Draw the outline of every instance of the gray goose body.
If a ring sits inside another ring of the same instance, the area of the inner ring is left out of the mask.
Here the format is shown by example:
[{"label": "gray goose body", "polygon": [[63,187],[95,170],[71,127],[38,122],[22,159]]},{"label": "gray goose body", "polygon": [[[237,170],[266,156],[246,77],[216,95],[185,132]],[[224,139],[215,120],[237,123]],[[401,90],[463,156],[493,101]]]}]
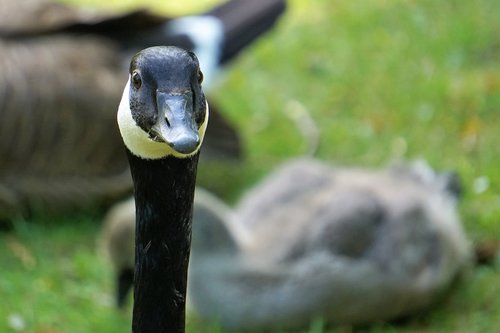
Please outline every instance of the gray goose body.
[{"label": "gray goose body", "polygon": [[[461,225],[457,210],[455,193],[448,190],[454,186],[454,178],[436,174],[428,167],[406,166],[377,170],[357,168],[332,168],[316,160],[301,159],[284,164],[247,193],[236,206],[230,219],[220,219],[218,227],[205,226],[205,232],[193,231],[193,246],[189,290],[191,305],[202,318],[219,322],[226,328],[240,330],[306,329],[319,314],[328,323],[363,324],[400,318],[426,309],[434,303],[469,266],[471,257],[469,244]],[[226,242],[238,251],[219,251],[216,245],[203,240],[216,237],[206,230],[212,230],[217,235],[225,235]]]},{"label": "gray goose body", "polygon": [[[0,49],[2,56],[0,63],[0,140],[0,219],[7,219],[36,208],[46,211],[59,212],[71,208],[84,207],[91,203],[107,203],[131,192],[132,185],[113,111],[120,99],[129,57],[140,49],[156,44],[172,44],[190,48],[197,47],[190,39],[197,31],[183,32],[182,28],[190,25],[185,23],[179,28],[174,24],[176,20],[141,11],[119,14],[106,14],[86,11],[41,0],[20,1],[0,0]],[[253,12],[239,10],[238,6],[245,5],[246,1],[234,0],[206,13],[209,17],[234,22],[234,16],[243,13],[240,23],[259,27],[252,33],[237,34],[239,26],[224,25],[223,38],[219,41],[220,51],[207,60],[207,68],[224,64],[260,35],[270,28],[283,11],[284,1],[258,2]],[[236,158],[241,154],[237,132],[212,107],[212,132],[206,137],[204,156],[217,158],[224,157]],[[241,43],[231,48],[235,41]]]}]

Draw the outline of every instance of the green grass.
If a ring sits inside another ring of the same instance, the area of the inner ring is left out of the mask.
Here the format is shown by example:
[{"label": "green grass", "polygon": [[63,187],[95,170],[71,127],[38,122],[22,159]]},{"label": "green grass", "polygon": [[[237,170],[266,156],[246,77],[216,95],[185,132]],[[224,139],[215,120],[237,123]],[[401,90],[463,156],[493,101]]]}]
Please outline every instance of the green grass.
[{"label": "green grass", "polygon": [[[293,0],[287,14],[274,31],[237,60],[212,94],[230,119],[241,131],[245,144],[246,158],[242,164],[208,165],[200,166],[199,182],[232,202],[247,188],[275,166],[288,158],[307,153],[307,141],[290,117],[296,109],[306,111],[315,121],[320,131],[320,141],[316,156],[331,163],[379,166],[395,158],[425,158],[437,169],[456,169],[464,179],[465,195],[460,210],[466,230],[473,242],[500,241],[500,19],[500,5],[494,0],[454,1],[327,0],[307,1]],[[20,318],[24,327],[19,332],[55,333],[62,332],[126,332],[130,330],[130,309],[121,314],[113,309],[111,273],[105,262],[95,251],[95,241],[99,228],[99,216],[78,214],[74,217],[64,217],[48,223],[45,218],[16,222],[14,232],[0,234],[0,332],[15,332],[11,324]],[[479,267],[439,305],[402,323],[394,324],[381,323],[356,330],[375,332],[500,332],[500,264],[498,259],[493,266]],[[208,327],[189,316],[189,332],[223,332],[214,325]],[[193,1],[188,9],[171,8],[177,13],[202,9],[215,1]],[[167,1],[149,0],[144,2],[167,13],[170,9]],[[130,8],[132,1],[113,1],[111,7]],[[324,332],[323,324],[319,321],[312,324],[310,332]],[[336,327],[333,332],[352,332],[352,327]],[[102,1],[80,0],[65,0],[94,5]]]}]

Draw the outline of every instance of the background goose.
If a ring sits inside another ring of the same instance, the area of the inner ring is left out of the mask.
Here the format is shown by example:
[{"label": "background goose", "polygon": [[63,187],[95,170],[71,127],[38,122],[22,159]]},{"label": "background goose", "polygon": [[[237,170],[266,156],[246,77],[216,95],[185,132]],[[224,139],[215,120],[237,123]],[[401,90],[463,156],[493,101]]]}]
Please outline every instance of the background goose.
[{"label": "background goose", "polygon": [[[0,110],[2,117],[0,136],[0,219],[5,219],[34,208],[57,211],[72,207],[83,207],[92,202],[107,202],[130,192],[132,186],[125,157],[112,110],[119,101],[128,61],[135,52],[148,46],[172,44],[195,50],[200,56],[206,78],[209,82],[216,73],[217,68],[233,59],[239,52],[270,28],[284,11],[285,4],[282,0],[258,1],[231,0],[199,16],[185,17],[173,19],[156,15],[147,11],[137,11],[121,14],[107,14],[91,12],[41,0],[20,1],[0,0],[0,48],[2,55],[0,62]],[[221,157],[238,157],[240,153],[239,137],[213,106],[211,121],[212,129],[205,143],[204,156]]]},{"label": "background goose", "polygon": [[[397,318],[426,308],[438,299],[441,294],[467,266],[470,258],[469,246],[457,216],[454,193],[448,190],[451,178],[434,175],[429,168],[403,167],[378,171],[358,169],[333,169],[315,160],[298,160],[286,164],[277,170],[244,196],[233,213],[237,218],[230,221],[220,220],[221,225],[237,224],[240,228],[226,227],[232,237],[227,241],[239,244],[232,261],[212,250],[217,247],[196,246],[205,242],[194,241],[189,289],[191,305],[202,318],[218,321],[222,326],[233,329],[273,330],[283,328],[306,328],[315,316],[322,315],[327,323],[366,323]],[[197,231],[196,220],[193,238],[214,237]]]},{"label": "background goose", "polygon": [[[379,170],[348,168],[333,169],[317,160],[299,159],[285,164],[244,195],[235,208],[231,209],[210,194],[197,190],[194,207],[193,243],[189,280],[190,305],[201,318],[219,322],[223,327],[239,330],[272,330],[284,328],[306,328],[316,316],[321,315],[330,323],[366,323],[397,318],[424,309],[433,303],[468,266],[470,250],[456,211],[456,178],[447,174],[437,175],[425,165],[402,166]],[[118,253],[128,240],[121,233],[126,228],[129,238],[133,228],[133,206],[125,204],[128,208],[120,213],[118,207],[105,221],[101,239],[117,265],[123,265],[125,258]],[[125,270],[126,264],[117,270]]]}]

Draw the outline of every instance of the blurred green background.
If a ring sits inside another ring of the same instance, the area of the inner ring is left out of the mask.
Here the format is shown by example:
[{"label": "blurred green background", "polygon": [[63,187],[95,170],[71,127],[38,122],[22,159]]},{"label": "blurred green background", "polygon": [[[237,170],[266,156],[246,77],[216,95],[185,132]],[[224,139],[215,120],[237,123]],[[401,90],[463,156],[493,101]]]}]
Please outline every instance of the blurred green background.
[{"label": "blurred green background", "polygon": [[[315,131],[304,133],[298,123],[313,119],[320,132],[316,156],[333,164],[381,166],[394,159],[426,158],[436,169],[458,171],[464,182],[465,196],[459,207],[466,230],[474,244],[500,243],[500,7],[497,0],[444,1],[336,0],[291,0],[286,14],[273,32],[246,51],[226,70],[211,94],[242,135],[246,157],[241,163],[207,164],[200,166],[199,183],[209,188],[230,202],[234,202],[242,192],[279,163],[291,157],[308,154],[315,142]],[[31,221],[16,221],[14,232],[0,234],[0,332],[74,333],[83,332],[130,332],[130,309],[122,313],[113,308],[111,271],[96,249],[95,243],[101,216],[96,212],[84,212],[54,220],[41,216]],[[402,323],[379,323],[365,328],[337,327],[332,331],[347,332],[358,330],[372,332],[500,332],[500,264],[498,259],[493,265],[477,267],[466,281],[441,303],[429,312],[420,314]],[[117,10],[146,6],[165,14],[196,13],[221,1],[112,0],[63,0],[72,4]],[[189,315],[188,327],[189,332],[222,332],[216,325],[207,327]],[[321,322],[311,325],[310,332],[323,332]]]}]

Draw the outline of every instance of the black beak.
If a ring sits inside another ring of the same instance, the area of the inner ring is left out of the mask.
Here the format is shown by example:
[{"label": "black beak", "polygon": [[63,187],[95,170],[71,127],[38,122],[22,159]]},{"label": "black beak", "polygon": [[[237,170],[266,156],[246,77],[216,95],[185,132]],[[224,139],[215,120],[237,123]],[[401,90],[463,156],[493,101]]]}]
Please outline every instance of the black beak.
[{"label": "black beak", "polygon": [[165,142],[176,151],[183,154],[189,154],[195,151],[198,147],[200,143],[200,139],[197,126],[195,119],[193,107],[193,98],[191,92],[186,92],[182,94],[171,94],[160,91],[157,91],[158,120],[152,127],[152,132],[156,141]]}]

